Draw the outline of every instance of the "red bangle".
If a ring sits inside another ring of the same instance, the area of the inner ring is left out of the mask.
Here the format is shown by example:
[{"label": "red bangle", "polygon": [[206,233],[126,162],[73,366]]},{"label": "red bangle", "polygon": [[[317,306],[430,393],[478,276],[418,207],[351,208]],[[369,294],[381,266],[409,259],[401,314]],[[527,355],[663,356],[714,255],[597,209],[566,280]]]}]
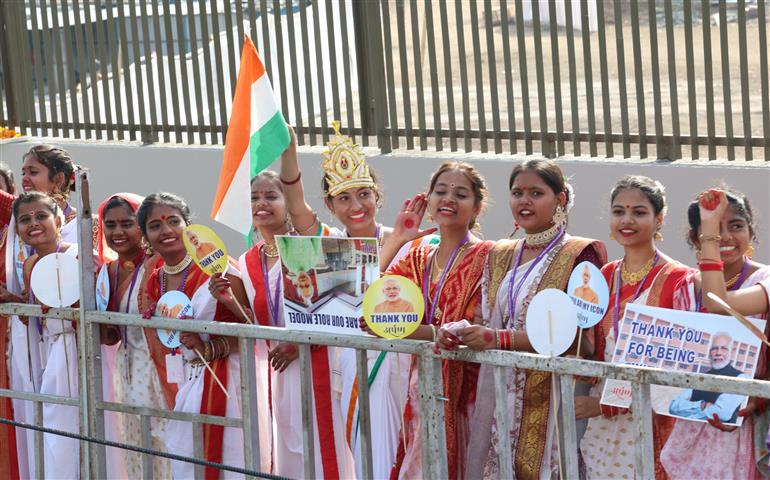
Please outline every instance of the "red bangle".
[{"label": "red bangle", "polygon": [[287,181],[285,180],[281,177],[279,177],[282,184],[287,185],[291,185],[295,184],[300,181],[302,173],[300,170],[296,179],[295,179],[291,181]]},{"label": "red bangle", "polygon": [[710,271],[724,271],[724,266],[723,262],[720,262],[716,263],[699,263],[699,268],[701,272]]},{"label": "red bangle", "polygon": [[502,329],[500,332],[500,337],[501,349],[506,350],[512,350],[511,345],[511,335],[512,335],[510,331],[506,329]]}]

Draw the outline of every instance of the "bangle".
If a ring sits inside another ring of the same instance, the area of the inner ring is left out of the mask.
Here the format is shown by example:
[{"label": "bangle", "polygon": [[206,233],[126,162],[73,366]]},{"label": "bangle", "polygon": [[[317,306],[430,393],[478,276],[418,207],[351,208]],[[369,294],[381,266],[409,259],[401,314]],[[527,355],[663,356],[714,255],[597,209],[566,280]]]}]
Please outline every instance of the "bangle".
[{"label": "bangle", "polygon": [[436,340],[437,333],[435,325],[431,324],[429,326],[431,327],[432,335],[432,340],[435,344]]},{"label": "bangle", "polygon": [[279,177],[281,183],[288,186],[289,185],[293,185],[299,182],[301,178],[302,173],[300,170],[295,180],[289,181],[284,180],[282,177]]},{"label": "bangle", "polygon": [[724,266],[722,262],[717,262],[719,263],[710,263],[702,264],[704,263],[699,263],[699,268],[701,272],[710,271],[724,271]]},{"label": "bangle", "polygon": [[713,264],[720,263],[724,263],[720,260],[718,259],[714,259],[702,258],[700,260],[699,258],[698,264],[709,264],[709,263]]},{"label": "bangle", "polygon": [[305,234],[313,228],[319,222],[317,214],[313,212],[314,219],[312,223],[307,227],[303,229],[300,229],[295,226],[295,231],[300,234],[303,235]]},{"label": "bangle", "polygon": [[495,329],[494,329],[495,349],[500,349],[500,339],[499,330]]},{"label": "bangle", "polygon": [[705,235],[701,234],[700,236],[699,234],[699,240],[701,243],[708,242],[717,242],[721,241],[722,237],[718,234],[710,235]]}]

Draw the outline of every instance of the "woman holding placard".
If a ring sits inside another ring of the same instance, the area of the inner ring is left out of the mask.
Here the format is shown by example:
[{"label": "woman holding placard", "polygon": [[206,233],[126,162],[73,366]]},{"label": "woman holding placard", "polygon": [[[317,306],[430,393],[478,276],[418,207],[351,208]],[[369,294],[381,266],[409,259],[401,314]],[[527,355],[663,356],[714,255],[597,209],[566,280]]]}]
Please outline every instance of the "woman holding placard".
[{"label": "woman holding placard", "polygon": [[[182,238],[184,229],[189,223],[190,211],[183,199],[168,193],[158,193],[146,197],[137,211],[138,223],[149,245],[161,257],[160,266],[153,271],[140,295],[139,305],[145,316],[151,315],[155,305],[165,293],[176,290],[190,298],[194,318],[198,320],[234,322],[242,322],[236,302],[246,305],[245,294],[239,278],[229,273],[210,291],[209,276],[200,269],[187,252]],[[240,418],[240,375],[237,339],[184,332],[180,334],[182,362],[172,362],[169,357],[180,357],[167,348],[162,350],[166,356],[166,368],[156,364],[158,376],[164,384],[168,378],[179,379],[178,391],[172,404],[175,411]],[[237,428],[203,425],[204,459],[236,466],[244,466],[243,431]],[[187,422],[169,422],[166,431],[166,451],[193,457],[193,427]],[[172,473],[175,478],[193,478],[193,464],[172,461]],[[230,478],[233,474],[228,473],[221,475],[216,469],[206,467],[206,476]],[[235,296],[226,291],[232,286]],[[204,365],[204,359],[211,371]]]},{"label": "woman holding placard", "polygon": [[[594,340],[597,360],[610,361],[613,354],[618,330],[626,304],[633,303],[672,309],[675,288],[688,272],[688,268],[659,251],[655,242],[662,240],[660,232],[666,214],[666,200],[663,185],[645,176],[627,176],[620,180],[611,191],[611,205],[610,236],[624,248],[624,257],[603,266],[602,271],[610,287],[610,302],[605,316],[596,326]],[[638,440],[632,416],[627,410],[599,405],[603,382],[598,382],[589,396],[576,396],[576,418],[589,418],[587,430],[580,444],[588,478],[630,478],[634,476],[634,445]],[[653,425],[656,478],[666,478],[660,461],[660,453],[673,425],[673,418],[654,414]]]},{"label": "woman holding placard", "polygon": [[[756,290],[760,299],[763,294],[760,284],[770,282],[770,268],[751,260],[755,238],[754,215],[749,201],[743,194],[729,190],[723,192],[712,190],[702,193],[688,208],[689,231],[688,242],[698,250],[698,261],[702,272],[693,272],[680,286],[675,297],[676,308],[690,310],[706,311],[714,303],[704,296],[709,287],[707,283],[711,276],[720,276],[728,297]],[[673,478],[713,477],[736,478],[760,478],[760,471],[767,471],[765,437],[768,427],[767,403],[765,399],[751,397],[745,408],[737,413],[745,418],[740,427],[727,426],[718,420],[709,420],[709,424],[678,420],[660,456],[668,474]],[[766,379],[768,350],[763,344],[754,378]],[[712,447],[709,455],[693,455],[697,445],[707,444]],[[754,318],[767,318],[767,312]]]},{"label": "woman holding placard", "polygon": [[[586,261],[600,266],[606,258],[605,246],[597,240],[573,237],[566,233],[568,211],[574,203],[574,193],[557,164],[548,160],[530,160],[514,167],[509,180],[510,206],[518,229],[525,229],[524,240],[503,240],[498,242],[490,253],[483,279],[481,310],[477,314],[478,321],[487,323],[464,328],[452,333],[442,328],[439,340],[444,348],[453,348],[462,343],[476,350],[501,349],[534,352],[525,328],[527,307],[538,292],[550,288],[565,291],[574,266]],[[513,416],[510,433],[514,474],[518,478],[548,478],[559,472],[556,442],[556,427],[551,405],[552,381],[548,373],[511,369],[508,379],[508,399]],[[498,434],[493,418],[495,399],[491,368],[482,366],[476,397],[476,406],[465,474],[467,478],[493,478],[501,475],[496,448]],[[582,342],[583,353],[590,353],[590,342]]]},{"label": "woman holding placard", "polygon": [[[485,181],[473,166],[461,162],[445,162],[432,176],[427,197],[428,210],[439,228],[441,240],[439,246],[425,245],[413,248],[391,268],[385,274],[405,276],[423,288],[426,315],[423,322],[409,338],[424,340],[436,340],[438,329],[446,323],[463,318],[475,318],[474,313],[479,305],[481,276],[492,242],[482,241],[472,233],[487,197]],[[450,478],[461,478],[465,469],[467,442],[470,432],[469,416],[472,411],[478,365],[444,360],[444,390],[448,400],[446,412],[446,428],[448,471]],[[406,447],[400,442],[393,474],[400,478],[418,478],[422,476],[421,441],[418,432],[420,420],[417,365],[413,362],[409,377],[404,423]]]},{"label": "woman holding placard", "polygon": [[[5,300],[23,303],[39,303],[37,296],[33,294],[30,280],[34,266],[50,254],[60,253],[77,256],[77,246],[63,241],[61,236],[62,224],[59,207],[51,197],[41,192],[28,192],[19,196],[13,204],[16,231],[23,242],[33,248],[35,252],[23,263],[24,284],[28,286],[28,295]],[[27,318],[21,320],[39,333],[38,350],[29,349],[29,353],[39,351],[40,356],[37,360],[42,369],[38,391],[42,394],[77,397],[79,391],[78,380],[78,350],[74,321],[55,319]],[[50,434],[44,434],[44,460],[45,476],[49,478],[79,478],[80,469],[79,454],[79,444],[77,440]],[[43,425],[48,428],[79,433],[79,416],[77,407],[52,404],[43,404]],[[23,359],[22,363],[15,366],[14,371],[27,375],[30,368],[29,359]],[[77,279],[66,278],[61,281],[77,283]]]},{"label": "woman holding placard", "polygon": [[[343,230],[322,223],[310,205],[306,203],[296,151],[296,136],[290,127],[292,141],[282,156],[280,178],[287,208],[294,232],[301,235],[374,238],[378,239],[380,268],[384,270],[392,261],[405,253],[406,249],[399,250],[406,242],[413,241],[411,246],[438,241],[435,237],[425,236],[434,230],[419,231],[419,221],[411,217],[404,240],[391,241],[393,229],[377,223],[376,216],[382,201],[381,188],[360,147],[339,132],[339,124],[334,122],[335,135],[327,144],[328,148],[322,155],[324,204],[343,226]],[[387,474],[393,459],[389,452],[395,452],[398,432],[388,427],[387,421],[381,428],[377,424],[381,419],[400,418],[403,395],[394,401],[393,382],[401,382],[398,373],[407,371],[406,356],[399,356],[385,352],[371,352],[368,367],[372,375],[370,393],[371,406],[387,413],[373,417],[372,440],[375,457],[375,476],[380,477]],[[330,370],[340,372],[342,384],[339,394],[339,407],[317,409],[325,416],[332,415],[332,419],[317,425],[328,430],[327,438],[334,437],[336,456],[340,458],[347,437],[356,457],[360,457],[354,425],[357,414],[357,379],[355,373],[355,350],[341,349],[329,355],[331,363]],[[404,210],[421,218],[425,208],[425,197],[421,194],[405,203]],[[326,348],[320,348],[314,354],[319,357]],[[400,359],[401,367],[395,367],[395,359]],[[326,443],[325,448],[331,448],[331,443]]]},{"label": "woman holding placard", "polygon": [[[140,314],[138,302],[140,291],[161,258],[156,255],[145,255],[142,234],[135,214],[144,197],[129,193],[120,193],[108,197],[99,207],[99,217],[103,239],[99,246],[99,255],[102,259],[105,247],[117,253],[118,259],[103,265],[97,278],[97,298],[105,301],[101,306],[97,299],[97,306],[108,311]],[[156,366],[163,366],[165,352],[154,329],[144,329],[140,327],[102,325],[102,342],[108,345],[119,344],[115,353],[115,367],[109,380],[113,384],[115,401],[140,406],[163,409],[173,406],[176,385],[161,381]],[[121,441],[136,445],[142,444],[142,427],[140,418],[132,415],[119,415],[119,429]],[[142,477],[142,456],[133,452],[121,450],[125,458],[126,473],[130,479]],[[165,419],[153,418],[151,428],[152,448],[161,449],[167,423]],[[170,478],[171,470],[169,460],[159,457],[153,457],[153,477],[158,478]]]}]

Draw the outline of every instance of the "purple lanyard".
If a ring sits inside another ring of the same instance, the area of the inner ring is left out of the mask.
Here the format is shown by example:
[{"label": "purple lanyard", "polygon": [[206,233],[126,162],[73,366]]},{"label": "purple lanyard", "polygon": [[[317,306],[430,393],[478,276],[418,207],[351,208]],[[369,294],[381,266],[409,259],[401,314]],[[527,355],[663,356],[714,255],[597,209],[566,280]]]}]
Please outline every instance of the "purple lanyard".
[{"label": "purple lanyard", "polygon": [[537,257],[533,260],[516,287],[514,293],[514,286],[516,278],[516,273],[521,261],[522,256],[525,249],[526,240],[523,240],[514,264],[511,270],[511,277],[508,290],[508,306],[509,318],[512,323],[515,318],[516,306],[517,298],[524,283],[532,271],[565,235],[565,229],[562,227],[557,235]]},{"label": "purple lanyard", "polygon": [[[622,283],[620,271],[622,267],[622,261],[617,264],[614,274],[616,277],[615,300],[613,320],[613,324],[616,340],[618,335],[620,306],[620,291],[622,287]],[[627,303],[633,303],[638,298],[645,283],[649,275],[653,270],[659,259],[659,252],[656,251],[653,261],[651,270],[643,277],[633,295],[628,301]]]},{"label": "purple lanyard", "polygon": [[[734,291],[740,289],[742,285],[746,279],[748,275],[749,265],[748,259],[744,257],[744,261],[742,269],[738,279],[727,291]],[[702,290],[698,292],[696,303],[696,311],[700,311],[702,307]]]},{"label": "purple lanyard", "polygon": [[[453,251],[441,276],[434,292],[433,299],[429,305],[430,295],[429,291],[431,272],[431,268],[433,257],[427,262],[426,270],[424,275],[423,290],[424,299],[426,307],[430,305],[427,319],[428,323],[432,325],[440,294],[444,283],[454,261],[461,248],[469,241],[470,234],[466,232],[466,235],[457,247]],[[434,256],[438,252],[438,247],[433,253]]]},{"label": "purple lanyard", "polygon": [[260,253],[265,287],[265,291],[267,298],[269,312],[274,326],[278,326],[278,320],[280,304],[281,288],[281,279],[282,275],[279,275],[278,281],[276,285],[275,291],[272,297],[270,293],[269,272],[267,264],[267,259],[263,249]]},{"label": "purple lanyard", "polygon": [[[184,293],[184,290],[189,270],[190,266],[189,264],[183,271],[183,274],[181,282],[179,286],[176,290],[180,291],[180,292]],[[161,269],[160,282],[161,296],[166,293],[166,287],[165,282],[166,272]]]}]

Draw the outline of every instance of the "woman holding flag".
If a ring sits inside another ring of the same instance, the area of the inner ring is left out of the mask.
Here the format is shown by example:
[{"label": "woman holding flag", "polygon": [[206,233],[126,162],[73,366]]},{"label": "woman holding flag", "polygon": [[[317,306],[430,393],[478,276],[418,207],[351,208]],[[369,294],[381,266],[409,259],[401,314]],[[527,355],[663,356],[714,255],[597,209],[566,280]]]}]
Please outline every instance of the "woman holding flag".
[{"label": "woman holding flag", "polygon": [[[194,319],[198,320],[232,322],[243,322],[236,301],[245,306],[246,296],[239,278],[232,274],[227,274],[215,282],[195,264],[185,248],[182,238],[184,229],[189,224],[190,210],[182,198],[168,193],[156,193],[145,198],[137,212],[138,223],[148,244],[161,258],[156,269],[150,273],[146,286],[140,293],[139,306],[147,319],[151,316],[159,299],[166,293],[177,289],[190,299]],[[240,374],[237,339],[196,333],[182,332],[180,336],[182,361],[175,373],[178,378],[177,392],[171,405],[177,411],[239,418],[241,413],[240,402]],[[236,466],[244,466],[243,433],[241,429],[206,424],[202,428],[205,460]],[[194,456],[192,439],[195,434],[190,423],[171,421],[166,428],[166,450],[185,456]],[[173,478],[193,478],[194,466],[184,462],[172,461]],[[173,372],[168,372],[168,365],[174,365],[167,357],[176,353],[164,348],[162,352],[166,355],[166,368],[156,368],[161,382],[166,383]],[[204,473],[207,479],[243,477],[207,466]],[[233,290],[234,296],[227,291],[230,286]]]}]

